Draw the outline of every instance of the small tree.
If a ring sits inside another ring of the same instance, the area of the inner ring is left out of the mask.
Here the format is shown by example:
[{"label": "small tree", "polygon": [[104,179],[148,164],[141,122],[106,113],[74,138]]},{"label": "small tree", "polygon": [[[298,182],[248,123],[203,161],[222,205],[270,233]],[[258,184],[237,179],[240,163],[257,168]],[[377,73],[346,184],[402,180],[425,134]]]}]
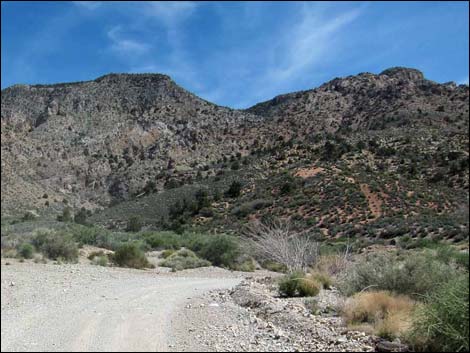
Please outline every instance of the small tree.
[{"label": "small tree", "polygon": [[82,207],[79,212],[75,215],[74,220],[75,223],[79,224],[86,225],[87,212],[85,208],[83,207]]},{"label": "small tree", "polygon": [[280,263],[286,266],[290,272],[297,271],[305,271],[316,262],[319,254],[319,244],[314,239],[313,235],[304,231],[297,231],[293,229],[289,222],[277,221],[272,221],[268,223],[262,223],[257,221],[250,224],[246,229],[243,236],[251,248],[262,258]]},{"label": "small tree", "polygon": [[234,198],[240,196],[242,186],[240,182],[236,181],[233,181],[229,188],[226,192],[225,195],[229,197]]},{"label": "small tree", "polygon": [[207,191],[203,189],[199,189],[195,194],[195,198],[197,203],[197,210],[199,210],[205,207],[211,206],[210,205],[210,201],[208,197],[208,193]]},{"label": "small tree", "polygon": [[142,218],[139,216],[133,216],[131,217],[130,217],[128,222],[127,229],[125,230],[132,232],[136,232],[140,231],[143,225]]},{"label": "small tree", "polygon": [[73,221],[73,217],[71,211],[72,210],[68,207],[65,207],[63,210],[62,214],[57,216],[57,220],[61,222],[71,222]]}]

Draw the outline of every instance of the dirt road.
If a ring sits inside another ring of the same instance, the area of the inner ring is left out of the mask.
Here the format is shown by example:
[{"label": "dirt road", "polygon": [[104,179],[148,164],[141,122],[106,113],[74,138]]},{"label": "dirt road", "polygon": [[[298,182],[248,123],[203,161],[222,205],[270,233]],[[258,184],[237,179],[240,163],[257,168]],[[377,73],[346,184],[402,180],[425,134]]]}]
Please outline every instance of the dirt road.
[{"label": "dirt road", "polygon": [[178,350],[177,341],[186,334],[177,319],[177,313],[182,310],[190,299],[211,290],[231,288],[242,280],[234,276],[202,278],[193,273],[186,277],[176,276],[169,274],[159,274],[154,271],[143,271],[100,267],[88,265],[66,265],[15,263],[7,266],[2,259],[1,276],[1,351],[165,351],[170,349],[169,342],[173,342],[171,349]]}]

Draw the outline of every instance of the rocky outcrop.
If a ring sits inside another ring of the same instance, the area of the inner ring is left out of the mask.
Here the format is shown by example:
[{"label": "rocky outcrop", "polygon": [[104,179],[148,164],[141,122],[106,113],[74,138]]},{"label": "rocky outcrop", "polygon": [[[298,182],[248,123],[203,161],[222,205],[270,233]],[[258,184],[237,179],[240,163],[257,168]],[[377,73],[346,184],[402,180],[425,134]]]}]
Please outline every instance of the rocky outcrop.
[{"label": "rocky outcrop", "polygon": [[[217,161],[237,155],[249,155],[254,149],[268,148],[280,140],[310,141],[316,134],[356,131],[378,131],[398,126],[416,130],[423,126],[447,127],[459,133],[468,128],[468,86],[436,83],[425,79],[422,73],[414,69],[391,68],[378,75],[367,73],[335,79],[315,89],[283,95],[245,110],[236,110],[218,106],[202,99],[180,87],[167,76],[158,74],[109,74],[91,81],[47,85],[16,85],[2,90],[1,111],[2,212],[20,212],[32,208],[56,211],[62,209],[64,200],[74,207],[98,208],[139,195],[150,184],[161,190],[163,185],[183,171],[182,182],[195,177],[200,170]],[[45,192],[50,196],[47,202],[41,197]]]}]

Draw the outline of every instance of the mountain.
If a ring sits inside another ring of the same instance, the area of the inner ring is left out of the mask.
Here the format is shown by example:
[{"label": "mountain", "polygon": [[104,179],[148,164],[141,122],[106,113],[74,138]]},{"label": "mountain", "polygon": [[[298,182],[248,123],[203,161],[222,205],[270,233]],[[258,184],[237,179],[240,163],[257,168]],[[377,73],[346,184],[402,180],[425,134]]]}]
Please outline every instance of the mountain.
[{"label": "mountain", "polygon": [[[292,218],[307,227],[320,227],[325,235],[340,236],[354,232],[375,237],[383,236],[384,224],[401,220],[394,231],[398,234],[429,234],[441,237],[460,238],[468,225],[465,206],[468,202],[468,154],[469,86],[451,83],[439,84],[426,79],[418,70],[398,67],[386,70],[378,75],[367,73],[335,79],[314,89],[282,95],[242,111],[218,106],[198,97],[178,86],[168,76],[156,74],[109,74],[92,81],[51,85],[16,85],[1,91],[2,215],[17,215],[33,208],[46,215],[55,215],[67,205],[76,211],[83,206],[93,212],[95,222],[122,223],[132,214],[141,215],[148,224],[164,227],[175,224],[234,230],[249,219],[273,216]],[[234,180],[240,182],[241,194],[235,197],[226,192]]]}]

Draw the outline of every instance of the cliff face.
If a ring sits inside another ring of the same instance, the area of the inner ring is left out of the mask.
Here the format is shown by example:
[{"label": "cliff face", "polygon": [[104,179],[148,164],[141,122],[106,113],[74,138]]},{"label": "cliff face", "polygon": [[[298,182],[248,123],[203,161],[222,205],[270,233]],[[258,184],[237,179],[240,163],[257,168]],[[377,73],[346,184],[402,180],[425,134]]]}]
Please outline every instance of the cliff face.
[{"label": "cliff face", "polygon": [[13,213],[32,208],[59,210],[65,200],[74,207],[97,208],[134,197],[151,188],[160,189],[173,177],[183,183],[192,181],[202,169],[208,175],[216,173],[208,166],[226,158],[249,155],[261,147],[269,148],[279,141],[297,141],[307,143],[316,135],[325,133],[340,134],[386,130],[392,128],[419,129],[434,127],[440,139],[465,134],[468,129],[468,86],[443,85],[428,81],[417,69],[393,68],[376,75],[366,73],[333,80],[315,89],[283,95],[243,111],[220,107],[201,99],[178,86],[168,76],[155,74],[109,74],[93,81],[50,85],[17,85],[1,91],[2,212]]}]

